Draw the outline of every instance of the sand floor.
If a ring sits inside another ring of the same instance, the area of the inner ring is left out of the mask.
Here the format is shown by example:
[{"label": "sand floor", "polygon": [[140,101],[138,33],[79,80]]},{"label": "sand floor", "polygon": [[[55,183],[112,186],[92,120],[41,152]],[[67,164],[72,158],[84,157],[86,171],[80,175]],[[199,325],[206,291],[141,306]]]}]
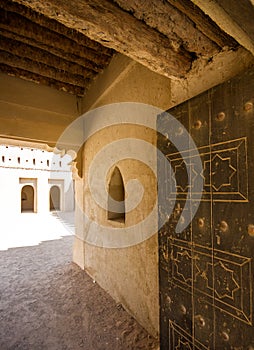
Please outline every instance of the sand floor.
[{"label": "sand floor", "polygon": [[72,246],[73,236],[66,236],[59,239],[46,241],[34,246],[8,249],[0,252],[0,350],[14,349],[31,350],[56,350],[73,349],[98,350],[159,349],[158,342],[147,334],[145,330],[119,305],[86,274],[72,262]]}]

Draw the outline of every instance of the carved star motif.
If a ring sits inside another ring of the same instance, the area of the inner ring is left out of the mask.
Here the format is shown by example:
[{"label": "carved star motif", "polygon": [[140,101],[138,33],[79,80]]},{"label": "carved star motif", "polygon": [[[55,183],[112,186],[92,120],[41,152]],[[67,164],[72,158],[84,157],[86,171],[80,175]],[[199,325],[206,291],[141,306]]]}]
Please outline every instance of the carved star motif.
[{"label": "carved star motif", "polygon": [[229,186],[231,183],[231,179],[234,175],[236,173],[236,169],[231,165],[231,159],[229,158],[222,158],[220,155],[216,154],[213,158],[211,162],[211,166],[212,184],[213,188],[217,191],[219,191],[221,187],[225,186]]},{"label": "carved star motif", "polygon": [[[227,297],[233,300],[234,298],[234,292],[240,289],[240,287],[234,277],[234,271],[228,268],[220,261],[214,265],[214,286],[215,292],[220,299]],[[211,290],[213,285],[211,279],[208,279],[208,286]],[[208,270],[212,270],[212,264],[209,263]],[[209,275],[212,276],[211,272]]]}]

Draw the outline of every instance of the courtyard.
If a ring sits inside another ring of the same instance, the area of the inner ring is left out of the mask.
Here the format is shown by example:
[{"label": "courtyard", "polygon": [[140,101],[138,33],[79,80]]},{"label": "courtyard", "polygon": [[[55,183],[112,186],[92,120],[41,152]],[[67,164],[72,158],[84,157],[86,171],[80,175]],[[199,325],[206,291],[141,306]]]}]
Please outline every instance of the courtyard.
[{"label": "courtyard", "polygon": [[[12,350],[16,349],[25,350],[62,350],[67,349],[74,350],[78,349],[93,350],[117,349],[121,350],[134,349],[158,349],[158,343],[146,333],[139,324],[118,304],[93,280],[76,265],[72,261],[73,225],[72,227],[73,213],[62,213],[64,217],[58,217],[56,213],[42,216],[31,213],[25,213],[19,216],[9,226],[9,230],[1,228],[0,269],[1,282],[0,287],[0,350]],[[8,239],[4,240],[5,235]]]}]

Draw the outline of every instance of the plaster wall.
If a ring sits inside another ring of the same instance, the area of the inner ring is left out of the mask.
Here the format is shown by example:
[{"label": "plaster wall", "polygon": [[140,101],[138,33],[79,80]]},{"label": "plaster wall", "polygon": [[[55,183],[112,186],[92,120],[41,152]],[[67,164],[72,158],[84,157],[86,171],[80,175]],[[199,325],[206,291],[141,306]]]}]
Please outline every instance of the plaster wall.
[{"label": "plaster wall", "polygon": [[[89,244],[81,241],[84,257],[81,263],[88,273],[119,302],[142,324],[152,333],[156,335],[158,331],[158,281],[157,270],[158,266],[157,239],[156,234],[139,244],[124,248],[104,248]],[[125,228],[136,224],[144,219],[151,211],[156,202],[156,176],[148,166],[136,160],[122,160],[114,164],[119,168],[125,185],[132,179],[136,179],[143,185],[144,193],[142,200],[136,208],[125,214],[125,223],[108,220],[107,211],[97,205],[90,191],[88,183],[88,172],[95,155],[108,143],[125,138],[141,139],[152,144],[156,144],[156,134],[150,129],[142,127],[132,126],[123,126],[112,126],[97,133],[86,142],[84,149],[83,190],[84,196],[83,209],[90,219],[100,224],[95,233],[87,220],[83,224],[83,232],[79,235],[85,240],[85,235],[96,236],[104,235],[100,227],[105,226],[114,228],[121,227],[123,236]],[[105,182],[108,186],[114,168],[113,166],[105,177]],[[136,236],[143,235],[142,230],[137,228]],[[80,264],[80,255],[75,261]],[[153,156],[156,161],[156,149]],[[128,191],[128,197],[134,194]],[[100,242],[96,242],[100,246],[104,246]],[[131,147],[131,140],[128,147]],[[79,255],[79,248],[76,253]]]},{"label": "plaster wall", "polygon": [[[152,334],[156,336],[158,332],[159,322],[158,275],[157,271],[158,267],[157,236],[156,234],[139,244],[125,248],[103,248],[86,243],[84,238],[88,233],[92,234],[90,225],[86,225],[81,215],[77,212],[76,221],[76,236],[74,246],[74,261],[87,271],[93,278],[119,302]],[[156,178],[148,166],[138,161],[130,160],[123,160],[115,164],[121,172],[125,184],[132,179],[137,179],[144,187],[144,195],[139,205],[133,210],[126,214],[125,224],[113,221],[107,220],[107,212],[96,205],[90,193],[87,179],[89,166],[98,152],[106,145],[122,138],[142,139],[156,146],[156,133],[149,128],[131,125],[127,126],[118,125],[99,131],[86,142],[83,151],[83,179],[76,181],[76,206],[79,201],[85,212],[94,220],[102,225],[110,227],[127,227],[143,220],[151,211],[155,204],[157,183]],[[142,66],[123,56],[119,55],[113,61],[104,74],[100,76],[84,100],[83,107],[85,111],[108,104],[118,102],[139,102],[154,105],[164,109],[168,108],[170,99],[170,80],[151,72]],[[105,183],[108,185],[113,167],[105,177]],[[156,120],[152,120],[150,125],[156,129]],[[156,148],[152,157],[156,164]],[[132,147],[131,139],[128,147]],[[82,194],[79,193],[82,186]],[[147,159],[151,156],[147,154]]]},{"label": "plaster wall", "polygon": [[1,214],[7,213],[12,213],[17,214],[21,212],[21,191],[24,186],[29,185],[33,187],[34,191],[34,211],[40,213],[45,213],[49,212],[49,199],[50,187],[54,185],[58,186],[61,191],[61,211],[74,211],[73,182],[69,164],[71,157],[67,155],[63,157],[60,155],[38,149],[13,146],[0,145],[0,210]]},{"label": "plaster wall", "polygon": [[114,56],[110,64],[104,72],[100,75],[98,77],[87,93],[83,100],[83,112],[111,103],[122,102],[138,102],[156,106],[162,109],[168,109],[170,105],[171,82],[170,79],[155,73],[138,63],[125,56],[119,54]]},{"label": "plaster wall", "polygon": [[0,74],[0,137],[19,139],[27,141],[31,140],[38,142],[43,142],[49,145],[54,145],[65,128],[77,117],[81,114],[80,98],[51,88],[1,73]]},{"label": "plaster wall", "polygon": [[[8,211],[10,210],[14,213],[20,213],[20,193],[19,182],[16,175],[12,172],[8,171],[8,169],[1,169],[0,194],[1,192],[0,208],[1,216],[5,216]],[[6,181],[8,178],[8,185],[7,187]],[[19,194],[18,198],[17,194]]]},{"label": "plaster wall", "polygon": [[[111,249],[99,247],[86,243],[85,236],[93,233],[90,225],[87,225],[80,211],[76,211],[76,234],[73,255],[74,261],[83,268],[106,290],[119,302],[155,337],[159,331],[158,265],[158,243],[156,234],[150,238],[137,245],[126,248]],[[178,104],[211,87],[216,85],[237,74],[250,65],[253,59],[244,49],[237,52],[222,54],[216,58],[211,63],[199,62],[187,79],[173,81],[154,73],[137,63],[121,55],[115,56],[107,69],[96,80],[83,101],[83,112],[88,111],[97,107],[117,102],[139,102],[153,105],[165,110]],[[76,180],[76,203],[94,220],[106,226],[118,226],[122,223],[109,222],[105,211],[98,207],[92,198],[88,185],[87,176],[89,167],[95,155],[104,145],[122,137],[143,138],[155,146],[157,137],[152,132],[131,126],[125,126],[124,130],[120,127],[111,127],[96,134],[87,141],[83,150],[83,177]],[[144,186],[146,194],[140,206],[126,216],[126,226],[130,225],[144,218],[151,209],[157,193],[156,180],[145,166],[137,162],[124,160],[116,164],[119,168],[125,182],[132,178],[139,179]],[[105,177],[106,187],[110,178]],[[156,163],[156,153],[153,159]]]}]

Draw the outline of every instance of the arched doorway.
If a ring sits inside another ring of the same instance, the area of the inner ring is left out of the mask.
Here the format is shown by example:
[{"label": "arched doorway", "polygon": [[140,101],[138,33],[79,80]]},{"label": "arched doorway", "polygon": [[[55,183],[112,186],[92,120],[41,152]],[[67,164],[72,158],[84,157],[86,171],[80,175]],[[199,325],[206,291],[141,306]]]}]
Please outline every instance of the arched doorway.
[{"label": "arched doorway", "polygon": [[21,212],[29,211],[30,212],[35,212],[34,207],[34,190],[33,186],[29,185],[26,185],[22,188],[21,193]]},{"label": "arched doorway", "polygon": [[[123,179],[120,171],[118,167],[116,167],[113,172],[110,179],[109,183],[108,192],[108,220],[112,220],[120,222],[125,222],[125,192]],[[112,204],[111,198],[117,202],[113,203]]]},{"label": "arched doorway", "polygon": [[52,186],[50,189],[50,211],[58,210],[62,209],[60,207],[60,188],[57,186]]}]

